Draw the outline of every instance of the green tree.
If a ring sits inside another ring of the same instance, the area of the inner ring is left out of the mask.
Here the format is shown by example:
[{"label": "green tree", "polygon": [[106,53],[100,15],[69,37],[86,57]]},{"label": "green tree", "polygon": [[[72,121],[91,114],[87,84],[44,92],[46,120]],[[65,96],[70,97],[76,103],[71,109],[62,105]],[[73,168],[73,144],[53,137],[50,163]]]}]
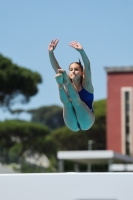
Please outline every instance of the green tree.
[{"label": "green tree", "polygon": [[43,153],[47,153],[47,148],[45,148],[45,144],[48,142],[45,139],[50,133],[49,129],[47,127],[40,124],[30,122],[16,121],[12,120],[8,120],[4,122],[0,122],[0,144],[1,152],[11,152],[18,155],[18,156],[22,156],[24,152],[30,149],[34,154],[34,152]]},{"label": "green tree", "polygon": [[34,96],[38,91],[37,84],[42,82],[41,76],[36,72],[32,72],[31,70],[21,67],[15,64],[11,61],[11,59],[4,57],[1,53],[0,55],[0,105],[3,106],[10,108],[10,107],[14,102],[15,104],[16,97],[20,96],[19,100],[20,98],[21,103],[25,103],[29,101],[30,99],[30,97]]},{"label": "green tree", "polygon": [[62,107],[55,105],[51,105],[53,106],[44,106],[37,109],[28,110],[27,112],[32,114],[32,118],[31,121],[34,122],[40,123],[45,125],[49,127],[51,129],[55,129],[61,127],[62,127],[66,124],[64,124],[63,115],[63,111]]},{"label": "green tree", "polygon": [[27,110],[19,109],[11,110],[11,113],[14,114],[16,113],[19,114],[23,112],[26,112],[31,114],[32,116],[31,121],[34,122],[42,124],[47,126],[52,130],[53,130],[57,128],[63,127],[65,125],[63,117],[63,111],[62,107],[56,105],[53,105],[49,106],[44,106],[37,109],[33,109]]}]

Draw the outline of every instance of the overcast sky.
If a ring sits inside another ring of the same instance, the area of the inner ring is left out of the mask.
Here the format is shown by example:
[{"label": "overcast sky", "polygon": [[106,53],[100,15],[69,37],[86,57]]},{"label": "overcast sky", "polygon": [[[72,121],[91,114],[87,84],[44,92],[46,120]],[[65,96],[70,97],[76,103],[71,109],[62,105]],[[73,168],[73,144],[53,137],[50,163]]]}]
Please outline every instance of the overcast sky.
[{"label": "overcast sky", "polygon": [[[41,74],[43,81],[43,83],[39,85],[39,91],[37,95],[33,97],[29,103],[24,105],[17,104],[12,108],[24,108],[22,109],[38,108],[42,106],[55,104],[62,105],[59,99],[57,85],[55,79],[55,74],[50,64],[47,49],[48,45],[52,39],[58,38],[60,41],[55,51],[55,55],[61,67],[67,70],[70,63],[74,61],[78,61],[80,57],[79,53],[75,50],[68,46],[69,42],[73,40],[77,40],[81,43],[91,62],[92,77],[95,93],[95,100],[105,99],[107,96],[105,66],[111,67],[112,66],[126,66],[133,65],[133,1],[131,0],[86,0],[82,1],[76,0],[70,0],[66,1],[58,0],[57,1],[51,0],[48,1],[44,0],[22,0],[24,1],[16,0],[1,0],[0,7],[0,53],[7,57],[12,59],[12,61],[20,66],[28,68]],[[7,118],[7,113],[3,115],[1,110],[0,115],[0,120]]]}]

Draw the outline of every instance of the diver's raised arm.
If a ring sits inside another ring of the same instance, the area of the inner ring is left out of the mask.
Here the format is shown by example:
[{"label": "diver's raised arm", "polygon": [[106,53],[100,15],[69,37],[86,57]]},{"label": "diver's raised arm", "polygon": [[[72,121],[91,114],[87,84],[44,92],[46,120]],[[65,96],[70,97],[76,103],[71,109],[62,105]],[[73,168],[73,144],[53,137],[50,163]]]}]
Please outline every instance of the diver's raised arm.
[{"label": "diver's raised arm", "polygon": [[75,49],[79,52],[82,58],[84,65],[84,73],[85,79],[91,81],[91,75],[90,62],[83,48],[80,43],[76,41],[71,41],[73,42],[70,42],[69,46],[73,47]]},{"label": "diver's raised arm", "polygon": [[55,49],[59,41],[58,39],[54,39],[56,40],[52,40],[49,45],[48,48],[49,55],[50,61],[51,64],[56,74],[57,72],[58,74],[58,69],[60,69],[61,68],[58,63],[55,57],[53,52]]}]

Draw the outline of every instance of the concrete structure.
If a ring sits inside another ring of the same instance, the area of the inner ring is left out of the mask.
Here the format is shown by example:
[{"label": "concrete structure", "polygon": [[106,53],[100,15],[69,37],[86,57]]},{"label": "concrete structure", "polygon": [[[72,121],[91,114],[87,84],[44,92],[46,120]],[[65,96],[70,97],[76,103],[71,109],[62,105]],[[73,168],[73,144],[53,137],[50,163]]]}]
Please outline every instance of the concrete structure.
[{"label": "concrete structure", "polygon": [[133,66],[129,66],[125,67],[105,67],[105,69],[107,73],[107,150],[112,150],[119,153],[124,154],[133,155]]},{"label": "concrete structure", "polygon": [[[76,164],[75,167],[75,171],[79,172],[78,163],[87,164],[108,164],[108,171],[111,171],[112,168],[110,167],[115,163],[122,163],[126,164],[129,163],[133,163],[133,157],[132,157],[125,155],[120,154],[110,150],[106,150],[96,151],[92,150],[94,151],[60,151],[57,153],[57,157],[59,161],[59,172],[63,172],[64,171],[64,167],[63,162],[64,160],[68,160],[74,162]],[[126,170],[125,168],[124,172]]]},{"label": "concrete structure", "polygon": [[133,200],[133,194],[132,190],[133,182],[133,173],[75,173],[50,173],[52,174],[47,173],[45,174],[42,173],[38,174],[31,174],[9,175],[0,175],[0,196],[1,200]]}]

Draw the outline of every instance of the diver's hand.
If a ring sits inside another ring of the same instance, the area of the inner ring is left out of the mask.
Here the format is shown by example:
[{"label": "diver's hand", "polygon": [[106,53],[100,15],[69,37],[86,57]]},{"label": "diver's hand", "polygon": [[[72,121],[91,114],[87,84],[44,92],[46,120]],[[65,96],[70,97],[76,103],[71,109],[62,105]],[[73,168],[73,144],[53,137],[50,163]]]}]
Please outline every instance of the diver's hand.
[{"label": "diver's hand", "polygon": [[73,41],[69,43],[69,46],[73,47],[75,49],[79,52],[83,51],[83,48],[80,43],[76,41]]},{"label": "diver's hand", "polygon": [[53,52],[55,49],[59,41],[58,39],[54,39],[56,40],[52,40],[49,45],[48,47],[48,51],[51,52]]}]

